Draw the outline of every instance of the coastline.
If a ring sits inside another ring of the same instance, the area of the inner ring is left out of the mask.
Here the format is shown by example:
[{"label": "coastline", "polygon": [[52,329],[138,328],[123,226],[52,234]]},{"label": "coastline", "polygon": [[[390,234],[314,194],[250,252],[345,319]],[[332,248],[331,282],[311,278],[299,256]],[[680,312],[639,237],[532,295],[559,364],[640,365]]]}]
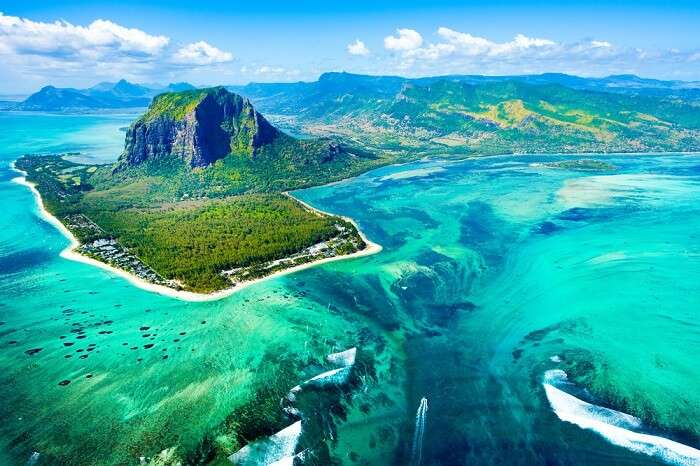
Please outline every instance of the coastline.
[{"label": "coastline", "polygon": [[[382,251],[382,246],[369,240],[362,231],[357,223],[352,218],[324,211],[314,207],[302,200],[294,196],[290,191],[285,191],[281,193],[304,206],[304,207],[320,216],[332,216],[340,218],[352,224],[356,229],[362,240],[366,243],[367,247],[365,250],[357,252],[362,252],[368,249],[378,248],[377,252]],[[347,257],[345,256],[337,256],[340,257]]]},{"label": "coastline", "polygon": [[[41,195],[34,184],[26,180],[27,173],[17,168],[14,161],[10,163],[10,169],[22,175],[11,180],[15,183],[27,187],[34,195],[38,209],[39,217],[52,225],[71,242],[59,255],[64,258],[100,268],[119,276],[138,288],[182,301],[197,302],[213,301],[225,298],[252,285],[281,276],[290,274],[326,263],[357,258],[371,255],[381,252],[382,246],[369,240],[352,218],[317,209],[304,201],[293,196],[291,192],[285,191],[281,193],[301,204],[307,209],[318,214],[339,217],[352,224],[356,229],[359,235],[366,244],[366,249],[350,254],[321,259],[281,270],[257,279],[241,282],[232,287],[209,293],[200,293],[177,290],[169,287],[148,282],[124,270],[86,256],[76,251],[80,244],[78,240],[59,220],[46,210]],[[426,157],[410,161],[393,163],[385,166],[399,166],[427,162],[455,163],[474,158],[489,158],[531,156],[540,155],[544,156],[555,155],[567,157],[596,156],[665,156],[669,155],[698,156],[700,152],[692,152],[648,152],[642,153],[628,152],[593,153],[589,152],[579,153],[553,154],[543,153],[476,155],[470,155],[458,158],[448,158]],[[329,183],[330,186],[346,180],[340,180]]]},{"label": "coastline", "polygon": [[383,248],[378,244],[370,241],[358,227],[355,221],[350,218],[327,213],[315,208],[286,192],[283,193],[301,204],[308,209],[320,215],[332,215],[340,217],[354,225],[367,247],[360,251],[350,254],[321,259],[278,271],[264,277],[242,282],[232,287],[209,293],[200,293],[177,290],[161,285],[150,283],[128,272],[84,255],[75,250],[81,245],[77,238],[54,216],[46,209],[41,196],[35,185],[26,179],[27,173],[15,167],[14,161],[9,168],[22,175],[11,180],[15,183],[27,187],[34,196],[40,218],[53,226],[69,240],[70,244],[60,252],[60,257],[100,268],[123,278],[133,285],[144,290],[172,298],[190,302],[202,302],[219,300],[261,282],[330,262],[368,256],[380,252]]}]

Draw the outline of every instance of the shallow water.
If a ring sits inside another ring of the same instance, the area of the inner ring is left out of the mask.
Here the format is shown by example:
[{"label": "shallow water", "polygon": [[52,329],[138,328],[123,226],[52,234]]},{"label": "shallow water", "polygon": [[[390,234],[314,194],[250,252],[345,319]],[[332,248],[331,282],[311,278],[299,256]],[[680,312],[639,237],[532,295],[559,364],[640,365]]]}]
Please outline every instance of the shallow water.
[{"label": "shallow water", "polygon": [[[583,173],[532,166],[546,158],[533,156],[499,157],[458,162],[437,161],[382,168],[354,179],[296,194],[316,207],[355,218],[369,238],[385,247],[379,255],[329,264],[259,284],[223,300],[206,303],[186,303],[145,292],[104,271],[57,257],[68,241],[38,217],[30,191],[10,182],[9,162],[22,153],[80,151],[82,159],[107,161],[120,153],[124,127],[132,116],[65,116],[0,114],[5,131],[0,137],[0,190],[5,214],[0,239],[0,411],[0,463],[24,464],[38,451],[37,464],[137,464],[139,456],[151,456],[170,447],[191,451],[254,391],[257,382],[284,373],[290,388],[313,375],[304,370],[333,352],[356,346],[376,360],[376,377],[351,397],[343,417],[330,417],[335,424],[329,450],[340,462],[409,464],[416,456],[416,410],[427,400],[420,425],[421,464],[656,464],[659,459],[614,445],[595,432],[561,420],[550,408],[542,382],[546,370],[561,369],[598,404],[637,416],[657,434],[696,448],[700,447],[700,373],[696,361],[700,348],[700,242],[700,156],[607,156],[620,169],[610,173]],[[298,375],[282,369],[298,363]]]}]

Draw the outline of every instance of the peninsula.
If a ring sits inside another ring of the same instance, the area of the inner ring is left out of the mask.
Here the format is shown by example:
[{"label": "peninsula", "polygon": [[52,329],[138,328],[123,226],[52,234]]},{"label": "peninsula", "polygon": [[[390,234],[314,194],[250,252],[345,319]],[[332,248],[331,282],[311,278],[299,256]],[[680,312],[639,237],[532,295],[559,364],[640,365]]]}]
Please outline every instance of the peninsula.
[{"label": "peninsula", "polygon": [[[375,250],[349,220],[313,210],[284,193],[293,190],[341,180],[383,165],[437,155],[459,158],[475,155],[514,153],[544,153],[567,154],[648,151],[699,151],[700,132],[695,94],[673,88],[663,93],[603,91],[605,82],[587,81],[586,87],[562,85],[563,76],[515,77],[490,80],[463,76],[411,79],[328,73],[314,83],[269,84],[234,88],[248,98],[223,87],[166,92],[155,97],[144,114],[127,129],[124,151],[115,163],[109,166],[81,165],[59,156],[25,156],[15,163],[39,192],[47,209],[75,238],[75,252],[123,271],[162,292],[218,293],[276,273],[282,273],[317,262]],[[586,171],[615,169],[602,160],[554,161],[547,167]],[[313,137],[296,138],[282,131],[257,111],[252,102],[294,133]],[[120,95],[146,92],[120,82],[115,88]]]},{"label": "peninsula", "polygon": [[71,251],[77,258],[112,267],[146,288],[185,298],[220,297],[262,278],[330,260],[379,251],[379,247],[369,242],[349,219],[320,212],[288,195],[287,191],[337,180],[386,162],[367,152],[353,149],[326,138],[298,140],[278,130],[253,108],[248,100],[221,87],[161,94],[155,98],[145,114],[128,128],[124,151],[114,165],[86,165],[73,162],[60,155],[28,155],[17,160],[15,165],[37,191],[46,214],[56,218],[73,240]]}]

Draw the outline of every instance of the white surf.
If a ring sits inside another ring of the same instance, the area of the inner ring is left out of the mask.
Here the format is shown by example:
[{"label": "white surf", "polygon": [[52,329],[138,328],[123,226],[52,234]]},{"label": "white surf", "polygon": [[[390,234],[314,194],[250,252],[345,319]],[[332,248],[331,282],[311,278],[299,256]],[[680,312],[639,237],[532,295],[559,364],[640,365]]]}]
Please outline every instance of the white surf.
[{"label": "white surf", "polygon": [[700,450],[694,448],[666,438],[636,431],[643,428],[643,424],[639,418],[628,414],[592,404],[584,401],[562,390],[558,387],[569,383],[565,372],[561,370],[550,370],[545,373],[543,384],[547,398],[554,412],[561,420],[595,432],[612,444],[625,448],[629,450],[658,458],[670,464],[682,466],[700,466]]}]

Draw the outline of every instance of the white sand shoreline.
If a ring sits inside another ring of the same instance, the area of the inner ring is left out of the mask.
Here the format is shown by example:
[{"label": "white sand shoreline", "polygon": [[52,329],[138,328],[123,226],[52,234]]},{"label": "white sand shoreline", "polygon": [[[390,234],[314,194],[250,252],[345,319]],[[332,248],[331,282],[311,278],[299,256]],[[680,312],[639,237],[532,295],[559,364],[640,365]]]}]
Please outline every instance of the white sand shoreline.
[{"label": "white sand shoreline", "polygon": [[[366,238],[355,222],[350,218],[338,216],[351,223],[356,227],[360,236],[367,245],[365,249],[351,254],[325,258],[278,271],[264,277],[239,283],[233,287],[210,293],[199,293],[176,290],[169,287],[148,282],[128,272],[84,255],[75,250],[81,245],[78,240],[59,220],[46,210],[40,194],[35,185],[26,179],[27,173],[15,167],[14,161],[9,168],[21,175],[11,181],[31,189],[36,201],[40,218],[51,224],[71,242],[59,255],[64,258],[101,268],[125,279],[133,285],[141,289],[184,301],[195,302],[214,301],[230,296],[248,287],[261,282],[330,262],[368,256],[380,252],[382,247]],[[322,215],[334,215],[317,209],[285,192],[284,194],[292,198],[307,208]]]}]

